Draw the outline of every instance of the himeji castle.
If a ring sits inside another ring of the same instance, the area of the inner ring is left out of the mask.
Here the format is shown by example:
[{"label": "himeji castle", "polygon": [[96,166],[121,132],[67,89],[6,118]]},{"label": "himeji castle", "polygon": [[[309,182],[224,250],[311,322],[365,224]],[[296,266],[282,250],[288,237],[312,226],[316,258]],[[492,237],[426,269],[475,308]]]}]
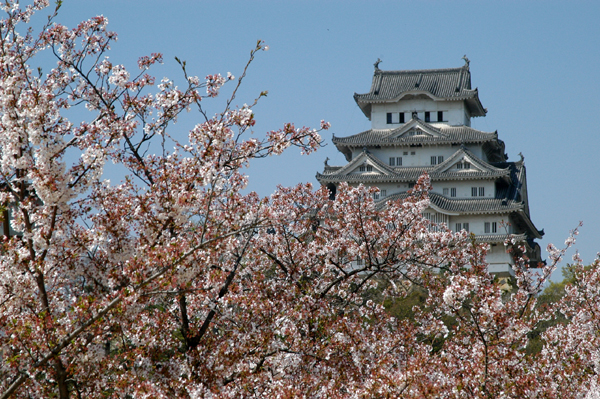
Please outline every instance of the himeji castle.
[{"label": "himeji castle", "polygon": [[324,171],[316,176],[318,181],[329,188],[334,196],[340,182],[346,182],[353,186],[361,184],[380,188],[374,199],[383,205],[390,200],[406,197],[420,175],[426,171],[431,178],[430,207],[424,214],[431,222],[442,223],[454,231],[468,230],[477,241],[490,243],[491,249],[487,257],[490,272],[504,277],[512,274],[513,255],[508,253],[504,244],[509,233],[519,245],[524,245],[532,267],[538,266],[541,261],[540,246],[533,240],[542,238],[544,233],[536,228],[530,217],[525,166],[523,156],[518,161],[509,162],[505,150],[505,145],[496,132],[485,132],[471,128],[471,118],[485,116],[487,112],[480,101],[477,88],[472,89],[469,62],[465,55],[465,65],[458,68],[421,70],[387,71],[379,69],[379,59],[376,65],[369,93],[353,95],[360,109],[371,122],[371,129],[346,137],[333,137],[333,142],[349,163],[343,166],[329,166],[326,160]]}]

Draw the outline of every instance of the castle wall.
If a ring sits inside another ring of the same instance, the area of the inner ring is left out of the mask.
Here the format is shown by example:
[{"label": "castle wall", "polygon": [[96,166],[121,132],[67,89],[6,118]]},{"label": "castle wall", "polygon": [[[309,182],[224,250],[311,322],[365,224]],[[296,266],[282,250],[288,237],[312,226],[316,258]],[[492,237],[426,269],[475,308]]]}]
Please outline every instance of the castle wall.
[{"label": "castle wall", "polygon": [[[431,112],[431,121],[435,127],[436,122],[443,122],[444,124],[456,126],[463,125],[470,126],[470,119],[462,101],[436,101],[429,99],[412,99],[408,100],[402,100],[398,103],[373,104],[371,110],[371,119],[372,129],[386,129],[395,128],[401,126],[399,122],[399,112],[405,112],[405,123],[411,119],[413,110],[417,112],[419,119],[425,120],[425,111]],[[438,121],[437,114],[438,110],[444,112],[444,121]],[[387,124],[387,112],[392,113],[392,124]]]},{"label": "castle wall", "polygon": [[[389,165],[389,157],[402,157],[402,166],[431,166],[431,156],[442,156],[444,160],[449,159],[459,148],[458,144],[453,146],[431,146],[409,147],[394,147],[372,148],[368,149],[370,153],[387,165]],[[464,146],[477,157],[486,160],[481,146],[476,144],[468,144]],[[363,148],[355,148],[352,153],[352,160],[363,152]]]}]

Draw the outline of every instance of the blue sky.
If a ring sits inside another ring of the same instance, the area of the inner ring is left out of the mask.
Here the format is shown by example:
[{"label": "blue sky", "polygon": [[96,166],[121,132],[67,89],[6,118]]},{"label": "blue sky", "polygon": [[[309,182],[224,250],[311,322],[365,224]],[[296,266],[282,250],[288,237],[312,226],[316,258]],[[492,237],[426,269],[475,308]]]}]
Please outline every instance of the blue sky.
[{"label": "blue sky", "polygon": [[[332,129],[324,135],[327,146],[313,155],[302,157],[293,150],[280,157],[259,161],[250,168],[250,188],[262,195],[269,195],[278,184],[288,186],[307,181],[316,185],[315,172],[322,170],[324,158],[330,157],[330,164],[345,164],[344,160],[331,143],[331,133],[344,137],[368,129],[370,125],[353,100],[353,92],[363,93],[369,90],[375,59],[382,58],[381,69],[419,69],[460,67],[464,53],[471,59],[472,86],[479,88],[480,99],[489,112],[486,117],[473,119],[473,127],[486,131],[498,131],[500,139],[504,140],[510,160],[518,160],[520,151],[525,157],[532,220],[547,233],[541,243],[543,250],[549,242],[560,245],[581,219],[584,223],[576,246],[586,262],[591,262],[600,248],[599,236],[600,216],[597,202],[600,180],[597,152],[600,148],[600,131],[597,120],[600,113],[600,2],[516,1],[301,1],[289,2],[277,1],[99,0],[64,0],[58,21],[71,26],[83,19],[102,13],[109,19],[109,27],[120,35],[110,54],[112,63],[122,63],[134,70],[138,56],[156,52],[163,52],[165,63],[153,72],[159,79],[166,75],[176,81],[182,78],[173,56],[186,60],[189,72],[200,76],[231,71],[237,77],[257,39],[263,39],[271,47],[268,52],[261,53],[251,68],[244,88],[237,97],[240,105],[251,102],[264,89],[270,93],[255,109],[257,133],[281,127],[286,122],[316,127],[322,118],[332,123]],[[188,126],[183,123],[177,126],[185,136]]]}]

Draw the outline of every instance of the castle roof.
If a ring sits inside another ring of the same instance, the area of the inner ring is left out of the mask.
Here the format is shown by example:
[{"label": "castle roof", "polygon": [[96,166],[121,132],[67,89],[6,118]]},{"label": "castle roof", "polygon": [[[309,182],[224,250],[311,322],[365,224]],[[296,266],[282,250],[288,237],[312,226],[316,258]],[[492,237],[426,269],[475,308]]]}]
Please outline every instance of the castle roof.
[{"label": "castle roof", "polygon": [[463,125],[459,126],[441,125],[434,126],[419,119],[414,118],[402,126],[395,129],[371,129],[346,137],[333,137],[333,142],[336,146],[343,145],[355,147],[359,147],[367,145],[392,146],[418,144],[428,145],[426,144],[437,145],[463,143],[480,143],[497,140],[498,136],[497,132],[485,132]]},{"label": "castle roof", "polygon": [[[468,198],[464,199],[460,198],[451,198],[431,191],[428,195],[430,200],[431,207],[449,214],[463,215],[472,214],[490,214],[507,213],[523,209],[523,203],[513,200],[508,200],[500,198]],[[380,201],[381,207],[385,206],[386,203],[402,199],[406,199],[411,195],[407,192],[402,192],[386,197]]]},{"label": "castle roof", "polygon": [[370,91],[364,94],[354,94],[354,98],[365,115],[370,118],[372,104],[379,103],[396,102],[406,96],[423,94],[437,101],[465,101],[472,116],[485,116],[486,112],[479,99],[477,88],[471,90],[471,76],[468,64],[459,68],[416,70],[386,71],[376,68],[374,74]]},{"label": "castle roof", "polygon": [[[528,237],[541,238],[544,234],[543,230],[538,230],[530,219],[524,202],[511,199],[501,198],[469,198],[465,199],[451,198],[431,191],[429,194],[430,203],[430,207],[436,211],[451,215],[472,215],[495,214],[506,214],[511,216],[511,221],[516,228]],[[385,207],[388,202],[408,198],[409,192],[403,192],[392,195],[380,200],[379,207]]]},{"label": "castle roof", "polygon": [[504,143],[498,139],[498,132],[486,132],[474,129],[468,126],[433,125],[416,118],[414,118],[396,129],[371,129],[346,137],[338,137],[334,136],[332,140],[335,146],[350,160],[351,154],[350,148],[375,146],[384,147],[398,147],[416,145],[441,145],[464,144],[486,144],[486,150],[489,146],[489,151],[498,153],[496,158],[504,159]]},{"label": "castle roof", "polygon": [[[317,173],[316,177],[322,184],[343,182],[371,184],[389,182],[415,182],[423,172],[427,172],[432,181],[448,181],[490,179],[504,178],[510,182],[511,170],[508,166],[501,168],[482,161],[466,148],[462,147],[441,164],[430,166],[405,167],[401,166],[395,167],[386,164],[365,150],[343,167],[326,166],[323,174]],[[462,162],[464,159],[472,166],[468,169],[461,169],[451,168],[458,162]],[[362,165],[371,165],[371,171],[357,171]]]}]

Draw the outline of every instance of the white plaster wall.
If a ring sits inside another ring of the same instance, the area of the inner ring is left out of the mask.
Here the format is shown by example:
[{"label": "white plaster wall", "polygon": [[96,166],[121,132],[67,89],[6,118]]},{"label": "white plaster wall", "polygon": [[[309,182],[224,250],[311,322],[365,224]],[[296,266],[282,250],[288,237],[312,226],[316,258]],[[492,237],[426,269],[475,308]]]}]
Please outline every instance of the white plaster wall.
[{"label": "white plaster wall", "polygon": [[389,157],[402,157],[402,166],[431,166],[431,156],[443,156],[445,160],[451,157],[458,149],[458,147],[446,146],[428,146],[424,147],[386,147],[379,149],[368,150],[373,155],[389,166]]},{"label": "white plaster wall", "polygon": [[484,222],[496,222],[498,230],[496,234],[508,234],[512,233],[510,226],[508,226],[504,223],[508,221],[508,215],[496,214],[491,215],[470,215],[450,216],[449,221],[450,225],[448,227],[454,231],[456,223],[469,223],[469,231],[477,235],[482,235],[486,234],[484,228]]},{"label": "white plaster wall", "polygon": [[[384,183],[375,186],[382,190],[386,190],[385,197],[380,197],[383,198],[388,197],[395,194],[408,191],[414,187],[414,184],[406,183]],[[356,187],[360,184],[353,183],[349,186]],[[363,184],[368,187],[373,185],[367,184]]]},{"label": "white plaster wall", "polygon": [[486,261],[488,264],[488,270],[490,273],[502,275],[514,275],[514,270],[511,268],[514,263],[511,255],[507,253],[505,248],[503,244],[497,244],[495,245],[491,245],[490,250],[486,257]]},{"label": "white plaster wall", "polygon": [[[444,111],[444,123],[451,125],[465,125],[470,126],[470,120],[463,101],[436,101],[429,99],[412,99],[408,100],[401,100],[396,103],[372,104],[371,113],[372,129],[383,129],[394,128],[400,126],[398,122],[398,112],[405,112],[405,121],[408,122],[411,118],[412,111],[417,111],[419,119],[425,120],[425,111],[432,112],[431,117],[432,122],[437,122],[437,111]],[[387,112],[393,113],[393,124],[387,124]]]},{"label": "white plaster wall", "polygon": [[[368,148],[369,153],[377,158],[387,165],[389,165],[389,158],[402,156],[402,166],[431,166],[431,156],[443,156],[445,161],[460,149],[458,146],[449,146],[433,146],[411,147],[394,147],[372,148]],[[464,146],[478,158],[482,159],[484,156],[481,146],[473,145]],[[363,148],[355,148],[352,153],[352,160],[363,152]]]},{"label": "white plaster wall", "polygon": [[[456,199],[486,198],[493,198],[495,195],[495,183],[490,180],[479,180],[475,181],[452,181],[432,182],[432,191],[443,195],[443,189],[448,187],[448,197],[450,197],[451,188],[456,188]],[[471,187],[484,187],[484,197],[473,197]]]},{"label": "white plaster wall", "polygon": [[478,158],[482,160],[487,161],[487,158],[484,153],[481,145],[471,144],[467,145],[464,146],[470,151]]},{"label": "white plaster wall", "polygon": [[405,192],[410,189],[411,189],[415,186],[414,185],[409,183],[385,183],[383,184],[378,185],[379,190],[386,190],[386,196],[388,197],[394,194]]}]

